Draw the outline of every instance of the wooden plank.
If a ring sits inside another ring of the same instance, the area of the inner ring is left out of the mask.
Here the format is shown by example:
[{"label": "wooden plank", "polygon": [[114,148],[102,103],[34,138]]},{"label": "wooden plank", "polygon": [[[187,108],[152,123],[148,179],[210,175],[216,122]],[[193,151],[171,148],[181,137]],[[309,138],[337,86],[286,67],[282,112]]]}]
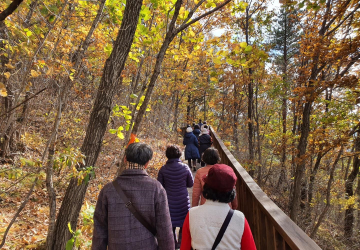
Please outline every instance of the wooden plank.
[{"label": "wooden plank", "polygon": [[259,208],[254,200],[253,198],[252,201],[252,210],[251,215],[252,213],[253,219],[252,217],[253,224],[254,225],[250,226],[252,230],[259,233],[253,234],[254,238],[257,248],[258,249],[264,249],[262,248],[261,247],[261,243],[260,239],[262,236],[260,232],[260,225],[259,216]]},{"label": "wooden plank", "polygon": [[276,250],[285,250],[285,242],[283,238],[275,228],[274,229],[274,234],[275,246]]},{"label": "wooden plank", "polygon": [[[260,218],[254,218],[262,212],[270,225],[271,224],[276,232],[274,239],[276,249],[305,249],[309,250],[316,249],[322,249],[307,235],[279,208],[276,205],[263,191],[234,157],[214,131],[212,131],[211,134],[214,142],[214,146],[218,149],[222,159],[222,162],[232,167],[238,177],[238,185],[243,186],[239,189],[242,196],[245,196],[245,200],[239,197],[238,201],[246,204],[239,204],[239,209],[244,212],[246,218],[249,218],[249,224],[254,227],[253,232],[254,236],[261,233],[259,225]],[[248,209],[247,204],[251,204],[252,211]],[[267,249],[267,247],[261,245],[261,249]]]},{"label": "wooden plank", "polygon": [[276,250],[275,239],[275,230],[270,220],[266,217],[266,223],[267,241],[267,249],[270,250]]},{"label": "wooden plank", "polygon": [[260,236],[260,241],[261,249],[270,249],[267,246],[267,237],[269,237],[267,233],[266,226],[266,218],[267,218],[264,213],[260,210],[259,219],[259,226]]}]

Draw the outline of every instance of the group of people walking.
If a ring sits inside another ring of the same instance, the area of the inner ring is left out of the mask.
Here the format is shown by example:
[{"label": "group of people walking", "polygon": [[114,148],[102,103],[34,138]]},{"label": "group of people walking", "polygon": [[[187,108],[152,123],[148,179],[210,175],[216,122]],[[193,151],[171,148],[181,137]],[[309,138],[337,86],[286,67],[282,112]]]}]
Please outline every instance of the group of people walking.
[{"label": "group of people walking", "polygon": [[[205,166],[198,170],[194,179],[190,168],[180,160],[182,153],[180,148],[176,145],[167,146],[165,154],[168,159],[166,163],[159,171],[157,180],[150,178],[145,170],[148,165],[153,153],[149,145],[142,143],[133,143],[128,146],[125,152],[126,169],[112,182],[104,186],[99,195],[94,215],[94,226],[92,250],[149,249],[171,250],[178,249],[184,250],[197,249],[239,249],[252,250],[256,248],[250,228],[242,212],[235,210],[237,207],[235,186],[237,178],[232,168],[224,164],[220,164],[220,157],[218,152],[215,148],[209,147],[204,151],[201,158]],[[190,209],[190,201],[187,189],[193,186],[192,203]],[[178,236],[176,228],[180,228]]]},{"label": "group of people walking", "polygon": [[188,164],[189,168],[195,171],[197,170],[196,166],[197,161],[202,167],[206,164],[201,160],[201,156],[207,148],[211,147],[212,143],[212,139],[210,135],[210,130],[205,120],[203,123],[200,119],[198,124],[193,123],[193,126],[188,125],[186,129],[186,134],[185,132],[183,143],[186,147],[185,148],[185,160],[188,160]]}]

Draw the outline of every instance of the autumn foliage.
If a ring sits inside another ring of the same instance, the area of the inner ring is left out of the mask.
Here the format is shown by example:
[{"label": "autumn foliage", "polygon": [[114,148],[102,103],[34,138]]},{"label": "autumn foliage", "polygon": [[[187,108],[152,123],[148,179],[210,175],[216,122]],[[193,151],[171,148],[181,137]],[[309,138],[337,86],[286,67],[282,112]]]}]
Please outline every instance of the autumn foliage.
[{"label": "autumn foliage", "polygon": [[[69,249],[74,245],[82,249],[91,249],[92,215],[97,196],[102,186],[113,179],[118,171],[124,149],[130,138],[149,143],[156,151],[149,170],[152,177],[157,177],[157,169],[165,163],[164,148],[169,143],[181,143],[180,131],[186,124],[206,120],[221,136],[226,145],[266,193],[309,235],[324,249],[352,249],[359,245],[360,212],[359,207],[360,194],[359,161],[360,143],[360,83],[359,79],[360,43],[360,4],[358,0],[285,1],[281,4],[268,1],[182,0],[148,0],[138,1],[141,6],[133,38],[129,35],[130,51],[124,51],[122,44],[117,44],[123,21],[127,1],[110,0],[92,1],[68,0],[30,0],[18,1],[4,0],[0,5],[0,55],[0,234],[1,240],[20,206],[24,205],[7,235],[4,249],[35,249],[41,247],[52,249],[45,240],[53,232],[58,232],[59,210],[65,199],[65,193],[78,188],[85,195],[79,201],[79,211],[72,211],[69,225],[60,232],[67,240],[61,243]],[[101,116],[105,123],[100,126],[104,133],[89,133],[96,115]],[[90,149],[92,142],[85,145],[91,138],[98,144],[98,151]],[[120,59],[124,59],[124,68],[119,72]],[[107,90],[107,100],[98,97]],[[120,52],[125,54],[122,58],[117,58]]]}]

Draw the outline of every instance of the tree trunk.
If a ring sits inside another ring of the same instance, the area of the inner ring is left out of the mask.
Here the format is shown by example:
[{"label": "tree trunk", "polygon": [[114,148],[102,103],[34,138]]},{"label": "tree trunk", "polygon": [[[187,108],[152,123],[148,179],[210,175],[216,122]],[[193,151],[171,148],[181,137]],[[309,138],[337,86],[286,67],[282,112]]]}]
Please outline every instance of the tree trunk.
[{"label": "tree trunk", "polygon": [[[345,193],[346,199],[347,199],[351,198],[354,194],[353,185],[355,180],[359,173],[360,161],[359,155],[360,149],[360,131],[357,131],[358,134],[355,140],[355,152],[358,153],[354,156],[353,163],[353,168],[351,172],[347,178],[345,184]],[[353,235],[354,217],[354,205],[349,205],[345,212],[344,231],[344,236],[346,239],[350,239]]]},{"label": "tree trunk", "polygon": [[302,122],[301,127],[301,135],[299,143],[297,149],[298,149],[298,153],[297,157],[299,161],[296,165],[296,169],[295,173],[294,184],[292,199],[292,204],[290,204],[290,218],[295,222],[297,222],[297,217],[299,210],[301,195],[301,186],[303,179],[306,161],[305,160],[305,156],[308,136],[310,131],[310,118],[312,106],[312,102],[308,100],[305,105],[303,112]]},{"label": "tree trunk", "polygon": [[172,130],[175,131],[177,131],[178,115],[178,109],[180,100],[179,99],[179,93],[177,89],[176,92],[175,102],[174,117],[174,122]]},{"label": "tree trunk", "polygon": [[[112,108],[113,97],[118,87],[119,79],[129,52],[133,40],[139,17],[140,10],[142,5],[142,0],[134,0],[126,2],[122,23],[110,57],[106,60],[99,88],[90,117],[84,141],[81,150],[85,157],[85,167],[91,166],[95,166],[96,161],[100,152],[103,141],[103,137],[105,133]],[[54,239],[52,246],[52,250],[61,250],[65,249],[66,242],[71,238],[71,234],[68,229],[67,225],[69,221],[72,228],[76,228],[78,218],[86,191],[88,184],[83,182],[79,186],[77,178],[72,178],[67,188],[66,193],[59,211],[54,232]]]},{"label": "tree trunk", "polygon": [[[315,182],[315,178],[318,170],[320,166],[321,160],[324,155],[326,155],[320,152],[319,152],[316,157],[316,161],[314,167],[311,172],[309,183],[308,198],[307,204],[306,207],[305,218],[310,221],[311,221],[311,204],[313,196],[313,191]],[[322,146],[320,150],[321,152],[322,148]]]},{"label": "tree trunk", "polygon": [[[358,176],[358,181],[356,190],[355,192],[357,196],[356,198],[357,202],[357,204],[360,204],[360,179]],[[357,222],[357,230],[360,231],[360,209],[358,209]]]},{"label": "tree trunk", "polygon": [[61,120],[62,108],[62,94],[59,95],[57,115],[55,122],[51,138],[49,140],[48,158],[46,166],[46,186],[49,197],[49,221],[48,232],[46,242],[46,249],[51,250],[51,244],[53,240],[54,235],[53,234],[55,225],[56,213],[56,194],[53,183],[53,163],[56,143],[59,125]]},{"label": "tree trunk", "polygon": [[[255,173],[254,172],[254,147],[253,143],[254,131],[252,118],[253,110],[253,102],[254,97],[253,88],[253,72],[252,68],[249,68],[248,71],[249,75],[248,86],[248,135],[249,157],[249,174],[253,177]],[[245,32],[247,45],[249,45],[249,23],[251,16],[250,18],[249,11],[250,6],[247,6],[246,11],[246,15]]]},{"label": "tree trunk", "polygon": [[[328,149],[326,152],[322,152],[325,145],[321,144],[316,158],[316,162],[314,168],[312,169],[309,182],[308,197],[307,206],[306,204],[305,218],[309,221],[311,221],[311,205],[313,194],[313,190],[315,182],[318,169],[319,169],[322,158],[330,151]],[[325,114],[325,118],[328,114],[329,110],[329,103],[331,101],[332,97],[332,88],[329,93],[328,89],[327,88],[326,91],[326,96],[325,98],[327,102],[326,101]],[[322,125],[324,138],[326,136],[325,132],[326,128],[326,125]]]},{"label": "tree trunk", "polygon": [[[192,93],[188,94],[187,105],[187,117],[186,115],[187,120],[187,124],[191,124],[191,94]],[[189,92],[191,92],[190,89]]]},{"label": "tree trunk", "polygon": [[225,99],[226,94],[224,86],[223,88],[223,93],[222,106],[221,117],[219,121],[219,123],[216,130],[217,131],[219,132],[220,130],[220,126],[222,129],[221,125],[224,123],[225,107],[225,101],[226,97]]},{"label": "tree trunk", "polygon": [[[2,104],[3,109],[1,110],[1,114],[7,114],[5,119],[1,122],[3,123],[5,122],[9,119],[9,115],[8,113],[11,108],[12,108],[13,94],[11,90],[11,86],[8,86],[6,83],[7,80],[3,74],[0,74],[0,83],[4,83],[6,87],[7,95],[6,97],[0,97],[2,99],[3,105]],[[5,132],[2,136],[0,134],[0,157],[5,157],[8,155],[9,151],[10,137],[9,133],[12,129],[13,125],[11,124],[12,125],[8,127]],[[6,27],[5,23],[2,21],[0,21],[0,50],[5,50],[5,44],[4,40],[7,40]],[[5,64],[9,63],[9,57],[2,55],[1,54],[0,59],[0,71],[5,73],[6,69],[6,68]],[[0,132],[2,127],[3,126],[0,126]]]},{"label": "tree trunk", "polygon": [[[233,119],[232,125],[233,123],[233,138],[235,146],[236,154],[238,154],[239,150],[239,146],[238,129],[238,105],[239,107],[238,100],[238,93],[236,83],[234,83],[233,88],[234,108]],[[224,102],[224,99],[223,100]]]},{"label": "tree trunk", "polygon": [[289,10],[285,4],[284,9],[285,13],[284,14],[284,25],[283,29],[284,33],[284,37],[283,58],[284,62],[283,69],[283,73],[282,71],[283,76],[282,80],[283,80],[284,95],[282,99],[282,108],[281,106],[282,114],[282,148],[281,157],[280,161],[281,169],[280,175],[278,180],[277,187],[278,191],[281,191],[282,185],[286,177],[286,148],[287,150],[286,143],[287,121],[287,83],[288,75],[287,77],[288,59],[288,45],[287,40],[289,35],[292,35],[287,33],[288,28],[287,26],[288,22],[287,18],[287,14]]},{"label": "tree trunk", "polygon": [[[204,116],[204,121],[206,121],[206,90],[204,90],[203,101]],[[208,74],[208,83],[210,81],[210,77]]]},{"label": "tree trunk", "polygon": [[256,130],[257,138],[256,136],[257,142],[257,153],[258,157],[257,174],[257,181],[259,185],[260,186],[261,186],[262,176],[262,155],[261,146],[260,127],[259,117],[258,106],[258,90],[259,84],[257,81],[256,85],[255,100],[255,116],[254,118],[256,122]]},{"label": "tree trunk", "polygon": [[338,162],[342,154],[343,150],[343,145],[341,145],[341,147],[337,156],[330,170],[330,176],[328,182],[326,193],[326,205],[324,209],[320,215],[318,220],[315,226],[310,235],[311,239],[312,238],[316,235],[317,231],[321,224],[327,212],[330,207],[331,203],[330,204],[331,196],[331,187],[334,177],[334,172]]},{"label": "tree trunk", "polygon": [[[46,242],[46,249],[52,250],[52,247],[54,239],[55,222],[56,216],[56,194],[53,183],[53,160],[56,148],[56,143],[58,132],[59,125],[61,121],[62,115],[62,105],[66,103],[68,95],[68,91],[72,88],[73,82],[68,76],[65,80],[60,93],[59,96],[56,119],[55,121],[51,138],[49,139],[49,143],[48,158],[46,166],[46,185],[49,196],[49,224],[47,237]],[[74,67],[75,71],[75,79],[80,75],[80,69],[82,62],[82,60],[90,44],[90,40],[99,22],[102,15],[106,0],[101,0],[99,8],[97,14],[87,35],[83,43],[79,47],[72,59],[75,63]]]},{"label": "tree trunk", "polygon": [[286,148],[287,150],[286,143],[286,137],[287,127],[286,129],[287,123],[287,100],[288,99],[284,98],[282,100],[282,149],[280,162],[281,168],[280,175],[278,180],[277,187],[278,191],[281,191],[282,185],[286,177]]}]

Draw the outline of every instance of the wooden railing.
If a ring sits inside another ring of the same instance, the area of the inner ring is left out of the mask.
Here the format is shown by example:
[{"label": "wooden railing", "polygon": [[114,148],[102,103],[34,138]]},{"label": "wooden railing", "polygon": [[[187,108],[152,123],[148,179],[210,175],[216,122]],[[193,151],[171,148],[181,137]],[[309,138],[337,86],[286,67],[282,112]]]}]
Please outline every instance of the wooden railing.
[{"label": "wooden railing", "polygon": [[257,248],[261,250],[270,250],[274,249],[278,250],[287,249],[297,249],[304,250],[321,249],[314,241],[291,220],[260,188],[247,172],[233,156],[216,133],[211,130],[211,134],[213,141],[213,146],[218,149],[221,158],[221,162],[232,167],[238,177],[236,189],[238,202],[238,209],[243,212],[251,228]]}]

